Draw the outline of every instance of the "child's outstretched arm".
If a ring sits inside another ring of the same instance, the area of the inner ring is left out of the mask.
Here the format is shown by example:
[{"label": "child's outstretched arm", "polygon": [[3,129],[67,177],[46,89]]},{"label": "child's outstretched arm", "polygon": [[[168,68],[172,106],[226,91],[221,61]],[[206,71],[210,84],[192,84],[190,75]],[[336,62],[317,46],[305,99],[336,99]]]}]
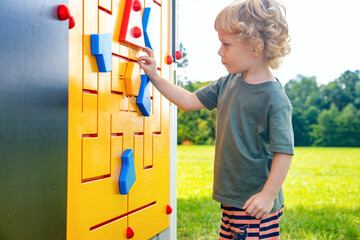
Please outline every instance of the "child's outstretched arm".
[{"label": "child's outstretched arm", "polygon": [[158,73],[156,69],[156,62],[152,50],[148,48],[144,48],[143,51],[149,55],[147,56],[143,56],[139,57],[138,62],[140,66],[144,71],[154,85],[159,91],[162,94],[170,101],[176,105],[183,110],[186,111],[198,110],[204,108],[203,104],[200,102],[195,93],[192,93],[173,84],[162,77]]},{"label": "child's outstretched arm", "polygon": [[273,159],[269,176],[261,192],[258,193],[249,198],[243,207],[246,211],[250,215],[259,219],[261,218],[264,219],[268,216],[273,206],[276,197],[286,177],[289,170],[292,159],[292,155],[287,154],[283,153],[275,153]]}]

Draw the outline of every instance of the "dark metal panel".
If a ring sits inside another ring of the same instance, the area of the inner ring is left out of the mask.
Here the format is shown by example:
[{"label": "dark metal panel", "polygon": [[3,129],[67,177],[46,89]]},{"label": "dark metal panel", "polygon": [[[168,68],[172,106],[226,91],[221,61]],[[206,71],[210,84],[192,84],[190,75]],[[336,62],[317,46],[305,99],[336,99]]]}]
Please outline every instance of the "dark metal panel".
[{"label": "dark metal panel", "polygon": [[175,62],[176,56],[176,51],[178,47],[177,42],[177,30],[176,25],[177,27],[176,16],[177,2],[176,0],[172,0],[168,3],[171,4],[171,34],[170,32],[171,40],[171,49],[172,55]]},{"label": "dark metal panel", "polygon": [[67,4],[67,1],[29,0],[0,0],[0,239],[53,240],[66,238],[67,150],[68,88],[68,21],[59,21],[56,14],[57,4]]}]

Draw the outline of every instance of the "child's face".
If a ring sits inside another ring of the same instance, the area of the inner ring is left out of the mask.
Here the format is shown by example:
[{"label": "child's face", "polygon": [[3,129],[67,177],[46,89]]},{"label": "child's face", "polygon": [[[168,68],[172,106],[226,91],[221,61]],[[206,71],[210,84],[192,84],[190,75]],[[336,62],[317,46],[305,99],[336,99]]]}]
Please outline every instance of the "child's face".
[{"label": "child's face", "polygon": [[222,64],[226,67],[228,72],[232,74],[237,73],[243,73],[248,71],[252,65],[252,60],[254,59],[252,53],[252,48],[248,43],[238,40],[236,34],[230,34],[220,30],[218,30],[218,36],[221,43],[221,46],[218,53],[221,57]]}]

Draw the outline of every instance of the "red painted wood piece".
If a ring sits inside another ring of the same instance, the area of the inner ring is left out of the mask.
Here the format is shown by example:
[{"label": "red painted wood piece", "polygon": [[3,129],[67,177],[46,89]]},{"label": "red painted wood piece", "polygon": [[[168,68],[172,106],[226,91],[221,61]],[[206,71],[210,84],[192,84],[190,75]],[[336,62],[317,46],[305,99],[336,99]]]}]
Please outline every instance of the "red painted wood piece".
[{"label": "red painted wood piece", "polygon": [[64,5],[59,5],[57,11],[59,19],[63,21],[68,19],[70,17],[70,13],[68,7]]},{"label": "red painted wood piece", "polygon": [[132,37],[137,38],[141,37],[142,35],[142,31],[140,27],[135,26],[135,28],[134,26],[131,30],[131,33]]},{"label": "red painted wood piece", "polygon": [[75,25],[75,20],[72,15],[71,17],[70,15],[69,20],[69,29],[72,29]]},{"label": "red painted wood piece", "polygon": [[126,235],[128,240],[129,239],[130,239],[134,237],[134,229],[130,227],[128,227],[127,230]]},{"label": "red painted wood piece", "polygon": [[168,55],[166,58],[166,63],[167,65],[171,65],[173,63],[173,59],[171,55]]},{"label": "red painted wood piece", "polygon": [[166,208],[166,212],[169,216],[171,214],[173,210],[171,206],[169,205],[167,205]]},{"label": "red painted wood piece", "polygon": [[137,12],[141,10],[142,9],[142,5],[140,1],[138,0],[134,0],[133,2],[133,6],[132,7],[135,12]]},{"label": "red painted wood piece", "polygon": [[182,59],[183,56],[181,51],[176,51],[175,55],[175,59],[178,60]]}]

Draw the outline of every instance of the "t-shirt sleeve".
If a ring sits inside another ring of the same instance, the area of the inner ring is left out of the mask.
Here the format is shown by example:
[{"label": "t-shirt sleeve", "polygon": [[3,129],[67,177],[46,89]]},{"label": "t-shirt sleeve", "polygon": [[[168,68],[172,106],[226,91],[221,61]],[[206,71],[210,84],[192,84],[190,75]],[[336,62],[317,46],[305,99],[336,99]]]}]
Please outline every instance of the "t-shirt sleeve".
[{"label": "t-shirt sleeve", "polygon": [[197,90],[195,93],[198,98],[203,105],[209,110],[211,110],[217,107],[218,97],[220,89],[220,79],[215,81],[214,81],[207,85]]},{"label": "t-shirt sleeve", "polygon": [[270,144],[268,150],[272,152],[277,152],[289,154],[294,155],[294,139],[292,123],[292,109],[291,105],[282,108],[278,110],[270,116],[269,123]]}]

